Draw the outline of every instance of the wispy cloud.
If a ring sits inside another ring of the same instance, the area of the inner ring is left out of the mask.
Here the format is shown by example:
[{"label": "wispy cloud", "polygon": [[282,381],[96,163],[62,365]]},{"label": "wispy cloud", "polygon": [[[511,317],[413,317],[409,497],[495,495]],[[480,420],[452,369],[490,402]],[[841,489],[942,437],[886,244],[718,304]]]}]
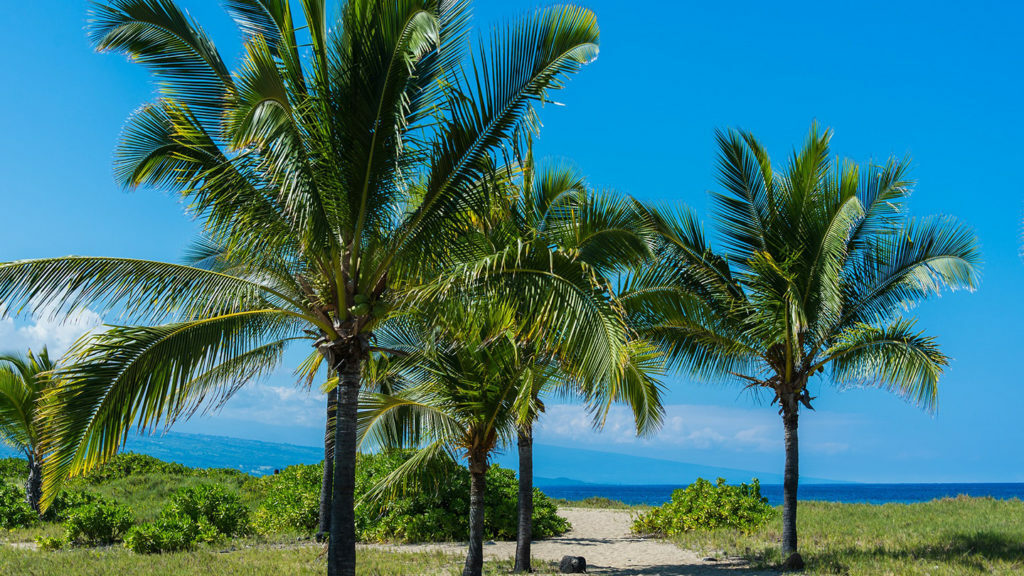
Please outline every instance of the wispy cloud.
[{"label": "wispy cloud", "polygon": [[[781,420],[774,410],[703,405],[667,405],[663,426],[657,434],[644,438],[636,437],[632,414],[624,407],[614,407],[606,419],[602,429],[594,429],[592,416],[580,405],[549,405],[537,428],[537,442],[562,445],[570,444],[595,448],[617,446],[616,452],[628,446],[680,450],[712,450],[753,453],[780,453],[784,447]],[[810,440],[803,444],[804,450],[836,453],[845,450],[847,445],[837,442],[818,442]],[[842,426],[850,420],[844,417],[828,419],[829,426]]]},{"label": "wispy cloud", "polygon": [[63,318],[55,318],[47,310],[40,310],[32,315],[29,322],[17,322],[11,318],[0,319],[0,350],[7,352],[20,352],[28,349],[39,350],[45,345],[53,356],[60,356],[81,336],[99,327],[102,323],[101,316],[91,310],[85,309]]}]

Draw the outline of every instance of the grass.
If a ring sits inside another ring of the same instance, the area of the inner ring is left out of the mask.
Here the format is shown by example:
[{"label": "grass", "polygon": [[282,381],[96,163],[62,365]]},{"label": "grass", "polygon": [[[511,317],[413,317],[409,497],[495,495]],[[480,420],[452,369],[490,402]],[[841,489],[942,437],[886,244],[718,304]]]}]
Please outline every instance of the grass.
[{"label": "grass", "polygon": [[[799,548],[807,565],[806,573],[818,575],[845,575],[868,574],[911,576],[969,576],[985,574],[1024,574],[1024,501],[959,497],[916,504],[887,504],[883,505],[800,502],[798,510]],[[751,534],[743,534],[737,531],[694,532],[674,537],[677,545],[706,553],[745,557],[759,568],[770,568],[780,564],[781,520],[778,516],[769,526]]]}]

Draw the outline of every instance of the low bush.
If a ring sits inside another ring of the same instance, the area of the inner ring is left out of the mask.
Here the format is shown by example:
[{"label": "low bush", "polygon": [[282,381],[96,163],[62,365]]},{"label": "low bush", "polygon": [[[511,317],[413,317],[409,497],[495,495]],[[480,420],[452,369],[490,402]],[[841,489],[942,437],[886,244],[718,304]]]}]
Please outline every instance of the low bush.
[{"label": "low bush", "polygon": [[100,497],[90,492],[75,490],[62,489],[58,493],[51,504],[42,517],[43,520],[49,522],[61,522],[65,521],[73,510],[94,503],[98,503],[103,501]]},{"label": "low bush", "polygon": [[217,485],[202,484],[184,488],[174,494],[155,522],[142,524],[131,529],[125,537],[125,546],[134,552],[141,553],[167,552],[188,549],[201,542],[209,543],[228,537],[246,534],[251,531],[249,510],[236,493]]},{"label": "low bush", "polygon": [[74,545],[98,545],[109,544],[119,541],[131,527],[136,519],[130,507],[104,502],[95,502],[72,510],[68,515],[65,524],[66,541]]},{"label": "low bush", "polygon": [[137,525],[130,529],[124,539],[125,547],[136,553],[145,554],[177,551],[190,549],[196,544],[202,542],[215,542],[223,536],[210,523],[203,521],[196,521],[186,516],[175,516],[169,515],[160,517],[154,522]]},{"label": "low bush", "polygon": [[263,534],[289,531],[312,532],[318,527],[319,509],[319,500],[323,470],[323,463],[316,465],[293,465],[282,470],[277,474],[252,480],[243,488],[254,495],[259,502],[253,513],[253,526],[256,531]]},{"label": "low bush", "polygon": [[150,474],[183,477],[228,478],[241,480],[249,476],[242,471],[225,468],[191,468],[178,463],[164,461],[148,455],[136,453],[126,452],[116,455],[105,463],[89,471],[82,477],[83,481],[94,485],[141,475]]},{"label": "low bush", "polygon": [[237,493],[230,491],[219,485],[202,484],[196,486],[184,488],[171,497],[171,501],[160,515],[164,517],[184,517],[196,523],[207,523],[215,529],[217,533],[227,536],[241,535],[250,532],[249,517],[249,510]]},{"label": "low bush", "polygon": [[5,529],[21,528],[31,526],[37,522],[38,517],[26,501],[24,489],[16,486],[0,478],[0,528]]},{"label": "low bush", "polygon": [[670,536],[696,530],[713,530],[723,528],[730,528],[749,533],[765,524],[776,514],[775,509],[768,505],[767,499],[761,496],[759,482],[755,479],[751,484],[729,485],[720,477],[714,485],[704,479],[699,479],[684,489],[674,490],[670,501],[661,506],[642,513],[634,520],[632,529],[635,534],[647,535]]},{"label": "low bush", "polygon": [[24,481],[27,477],[28,473],[28,465],[25,459],[16,457],[0,458],[0,480],[4,480],[20,482]]},{"label": "low bush", "polygon": [[[356,468],[356,528],[358,540],[376,542],[464,541],[468,536],[469,488],[469,471],[455,462],[438,462],[383,503],[364,502],[364,497],[376,484],[410,457],[412,453],[396,451],[380,454],[360,455]],[[291,466],[274,475],[251,480],[244,488],[259,502],[253,514],[255,529],[262,534],[292,530],[310,532],[318,527],[319,497],[323,468],[320,464]],[[492,539],[514,539],[517,531],[518,484],[512,471],[494,465],[488,472],[485,505],[485,537]],[[534,538],[543,538],[564,533],[570,528],[568,522],[558,516],[555,504],[538,490],[534,492]]]},{"label": "low bush", "polygon": [[67,544],[66,538],[62,537],[50,537],[38,536],[35,540],[39,549],[45,551],[52,551],[64,548]]}]

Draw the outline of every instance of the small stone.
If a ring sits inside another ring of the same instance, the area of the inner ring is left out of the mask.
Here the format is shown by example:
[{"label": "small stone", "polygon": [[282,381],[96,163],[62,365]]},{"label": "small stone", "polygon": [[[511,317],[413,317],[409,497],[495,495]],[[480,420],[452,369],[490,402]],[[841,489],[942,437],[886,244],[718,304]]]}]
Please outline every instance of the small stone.
[{"label": "small stone", "polygon": [[803,559],[799,553],[794,552],[784,561],[781,567],[783,571],[796,571],[803,570],[805,566]]},{"label": "small stone", "polygon": [[585,558],[581,556],[570,556],[563,556],[559,564],[559,569],[560,573],[566,573],[570,574],[577,573],[586,573],[587,569],[587,566]]},{"label": "small stone", "polygon": [[497,544],[493,541],[487,541],[486,540],[485,545],[494,545]]},{"label": "small stone", "polygon": [[703,558],[704,563],[705,562],[717,562],[718,560],[717,558],[713,557],[707,557]]}]

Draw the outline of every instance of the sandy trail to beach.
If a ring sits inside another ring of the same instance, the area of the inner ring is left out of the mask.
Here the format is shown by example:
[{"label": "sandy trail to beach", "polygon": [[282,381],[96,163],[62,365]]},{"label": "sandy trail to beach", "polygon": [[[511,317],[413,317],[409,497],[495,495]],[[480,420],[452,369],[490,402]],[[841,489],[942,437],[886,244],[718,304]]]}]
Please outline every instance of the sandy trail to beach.
[{"label": "sandy trail to beach", "polygon": [[[573,529],[563,536],[534,542],[531,550],[535,559],[557,561],[566,555],[584,556],[588,563],[588,573],[622,576],[646,575],[657,576],[746,576],[771,573],[748,570],[741,561],[731,560],[705,561],[703,556],[663,541],[637,538],[629,532],[631,511],[626,510],[563,508],[558,512],[571,522]],[[512,558],[515,552],[515,542],[498,541],[484,545],[485,561]],[[399,550],[441,550],[458,554],[465,554],[464,544],[418,544],[384,547]]]}]

